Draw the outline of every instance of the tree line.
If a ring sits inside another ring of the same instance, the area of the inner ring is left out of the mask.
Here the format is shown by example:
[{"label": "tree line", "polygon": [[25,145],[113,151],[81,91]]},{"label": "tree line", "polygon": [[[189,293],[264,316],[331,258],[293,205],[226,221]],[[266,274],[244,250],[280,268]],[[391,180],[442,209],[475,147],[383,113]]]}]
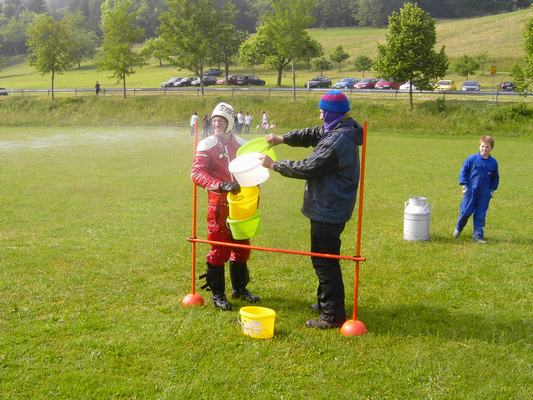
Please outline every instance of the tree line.
[{"label": "tree line", "polygon": [[[0,55],[7,56],[26,54],[26,31],[37,15],[46,13],[57,19],[74,14],[79,16],[81,25],[85,31],[90,32],[101,40],[103,34],[101,27],[103,0],[3,0],[0,4]],[[386,26],[388,16],[394,11],[398,11],[408,0],[317,0],[309,6],[313,20],[308,27],[318,28],[366,26]],[[498,13],[527,7],[532,0],[418,0],[417,4],[434,18],[463,18]],[[271,0],[216,0],[215,5],[219,10],[225,2],[231,3],[235,11],[234,23],[237,29],[249,33],[255,32],[264,14],[272,10]],[[135,0],[138,23],[143,32],[139,39],[141,41],[157,36],[161,15],[170,9],[166,0]]]}]

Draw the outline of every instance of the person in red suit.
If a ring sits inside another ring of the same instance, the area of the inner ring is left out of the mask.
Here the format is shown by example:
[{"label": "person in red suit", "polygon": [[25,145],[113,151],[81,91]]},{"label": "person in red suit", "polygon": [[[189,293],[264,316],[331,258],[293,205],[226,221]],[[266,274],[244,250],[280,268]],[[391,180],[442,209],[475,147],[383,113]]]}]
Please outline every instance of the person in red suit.
[{"label": "person in red suit", "polygon": [[[192,179],[194,183],[208,191],[208,209],[207,218],[208,240],[249,244],[249,240],[234,240],[226,223],[229,212],[227,197],[228,192],[236,194],[240,192],[240,186],[233,178],[229,170],[229,164],[236,156],[237,149],[246,142],[232,133],[235,115],[231,105],[224,103],[219,103],[212,112],[211,119],[213,134],[198,143],[195,154],[192,167]],[[207,271],[200,279],[206,278],[206,284],[201,287],[212,291],[212,299],[214,306],[222,310],[231,310],[232,306],[225,293],[225,263],[229,260],[233,298],[241,298],[251,303],[255,303],[261,299],[246,289],[250,279],[247,263],[250,255],[250,250],[216,245],[212,245],[206,257]]]}]

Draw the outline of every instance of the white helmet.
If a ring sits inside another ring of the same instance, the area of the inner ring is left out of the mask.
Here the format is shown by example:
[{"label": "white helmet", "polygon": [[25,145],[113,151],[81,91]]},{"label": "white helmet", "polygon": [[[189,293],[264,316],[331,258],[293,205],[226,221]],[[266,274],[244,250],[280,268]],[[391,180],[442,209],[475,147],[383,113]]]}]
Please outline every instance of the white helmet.
[{"label": "white helmet", "polygon": [[226,132],[231,132],[234,126],[234,111],[232,106],[226,103],[222,102],[218,104],[217,104],[214,109],[212,113],[211,118],[215,117],[216,116],[222,117],[226,119],[228,123],[227,125]]}]

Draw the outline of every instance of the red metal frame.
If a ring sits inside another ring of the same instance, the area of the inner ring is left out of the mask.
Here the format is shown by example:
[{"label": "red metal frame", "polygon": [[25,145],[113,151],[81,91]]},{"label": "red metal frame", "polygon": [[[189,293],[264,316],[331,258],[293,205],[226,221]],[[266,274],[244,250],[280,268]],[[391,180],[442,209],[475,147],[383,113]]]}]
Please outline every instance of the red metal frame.
[{"label": "red metal frame", "polygon": [[[195,281],[196,275],[196,244],[199,243],[239,248],[245,248],[253,250],[307,256],[345,260],[350,260],[355,262],[354,286],[354,294],[353,321],[357,320],[359,279],[360,271],[360,262],[366,261],[366,257],[361,257],[362,222],[363,212],[364,182],[366,158],[366,149],[368,122],[365,121],[363,127],[363,142],[362,146],[359,191],[358,218],[356,240],[355,244],[356,256],[350,256],[310,252],[277,248],[273,248],[216,241],[197,238],[197,187],[193,182],[193,198],[192,221],[192,236],[186,239],[192,243],[192,295],[196,293],[195,289],[196,285]],[[195,127],[194,146],[195,153],[198,141],[198,123]]]}]

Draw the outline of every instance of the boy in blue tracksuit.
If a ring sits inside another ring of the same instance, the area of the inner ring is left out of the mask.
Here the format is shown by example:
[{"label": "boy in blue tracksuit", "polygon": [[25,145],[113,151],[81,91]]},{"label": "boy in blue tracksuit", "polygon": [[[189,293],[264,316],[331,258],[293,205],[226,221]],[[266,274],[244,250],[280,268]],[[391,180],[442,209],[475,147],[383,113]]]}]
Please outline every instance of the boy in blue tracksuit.
[{"label": "boy in blue tracksuit", "polygon": [[494,192],[498,187],[499,182],[498,163],[490,154],[494,146],[494,139],[490,136],[482,136],[480,139],[479,153],[469,156],[464,163],[459,176],[459,183],[463,189],[463,197],[460,208],[459,218],[453,235],[457,238],[465,226],[470,216],[473,214],[474,231],[473,236],[474,241],[485,244],[484,233],[485,219],[489,204]]}]

